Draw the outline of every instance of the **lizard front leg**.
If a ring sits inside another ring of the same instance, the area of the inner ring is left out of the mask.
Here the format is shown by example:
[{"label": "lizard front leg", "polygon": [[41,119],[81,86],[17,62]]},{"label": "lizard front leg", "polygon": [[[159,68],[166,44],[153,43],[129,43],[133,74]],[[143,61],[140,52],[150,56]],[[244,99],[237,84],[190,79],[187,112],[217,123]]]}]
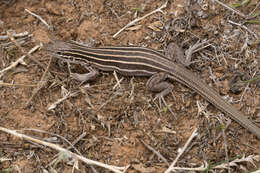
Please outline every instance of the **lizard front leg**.
[{"label": "lizard front leg", "polygon": [[73,73],[70,71],[70,67],[69,69],[70,77],[72,77],[74,79],[83,83],[87,81],[93,80],[96,79],[96,78],[99,74],[99,70],[91,67],[92,66],[83,66],[90,72],[88,73],[81,74],[75,73]]},{"label": "lizard front leg", "polygon": [[168,74],[163,72],[159,72],[161,73],[157,73],[150,77],[146,84],[146,86],[150,91],[157,92],[155,98],[156,100],[158,97],[160,105],[162,100],[164,104],[173,115],[175,119],[177,119],[176,115],[173,113],[171,109],[166,102],[164,98],[167,95],[173,90],[173,85],[167,82],[166,81],[167,77],[168,79]]}]

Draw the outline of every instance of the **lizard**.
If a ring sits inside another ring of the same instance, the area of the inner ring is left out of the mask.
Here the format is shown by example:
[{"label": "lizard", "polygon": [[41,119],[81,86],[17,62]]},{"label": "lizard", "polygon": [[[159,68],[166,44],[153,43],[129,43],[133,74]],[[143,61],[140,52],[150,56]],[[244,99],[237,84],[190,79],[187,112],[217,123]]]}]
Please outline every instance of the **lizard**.
[{"label": "lizard", "polygon": [[89,80],[94,78],[99,74],[99,70],[104,71],[115,71],[122,75],[131,76],[143,76],[150,77],[146,84],[147,88],[152,91],[157,93],[156,98],[163,98],[172,91],[173,85],[167,81],[167,79],[176,81],[188,87],[196,92],[213,105],[232,119],[252,133],[260,139],[260,128],[234,107],[220,96],[213,88],[209,87],[206,83],[185,67],[174,62],[161,53],[153,49],[149,48],[131,46],[111,47],[104,47],[96,48],[88,47],[80,43],[72,41],[59,41],[57,40],[47,46],[47,51],[52,55],[57,58],[70,63],[79,64],[84,66],[88,69],[89,73],[85,74],[71,74],[77,79],[83,81]]}]

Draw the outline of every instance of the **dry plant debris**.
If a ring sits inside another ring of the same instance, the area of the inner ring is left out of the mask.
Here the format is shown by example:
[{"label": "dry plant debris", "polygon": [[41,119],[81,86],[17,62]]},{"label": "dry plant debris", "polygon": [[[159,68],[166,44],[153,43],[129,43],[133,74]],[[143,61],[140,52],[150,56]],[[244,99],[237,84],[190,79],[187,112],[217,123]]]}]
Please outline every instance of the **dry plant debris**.
[{"label": "dry plant debris", "polygon": [[[173,54],[183,58],[175,60],[181,63],[202,78],[238,109],[245,113],[251,120],[260,126],[260,71],[259,66],[260,48],[260,2],[256,0],[238,0],[156,1],[133,0],[123,1],[119,0],[57,1],[26,1],[4,0],[0,4],[0,125],[0,172],[126,172],[223,172],[259,172],[260,141],[205,101],[195,93],[175,82],[175,89],[165,100],[167,106],[159,107],[157,101],[153,101],[154,95],[145,89],[146,78],[133,77],[122,77],[121,75],[104,73],[94,81],[79,83],[71,78],[70,74],[86,72],[84,68],[71,64],[68,70],[67,65],[48,56],[44,46],[52,40],[75,40],[91,46],[130,45],[149,47],[162,52],[172,41],[183,50]],[[174,120],[173,114],[179,118]]]}]

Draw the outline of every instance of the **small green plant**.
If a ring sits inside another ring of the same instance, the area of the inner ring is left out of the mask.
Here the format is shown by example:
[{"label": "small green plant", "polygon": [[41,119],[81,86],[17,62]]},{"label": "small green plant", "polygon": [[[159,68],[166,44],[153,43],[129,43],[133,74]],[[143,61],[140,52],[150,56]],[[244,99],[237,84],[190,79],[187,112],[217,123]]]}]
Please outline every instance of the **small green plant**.
[{"label": "small green plant", "polygon": [[133,9],[136,10],[134,11],[141,12],[141,8],[137,7]]}]

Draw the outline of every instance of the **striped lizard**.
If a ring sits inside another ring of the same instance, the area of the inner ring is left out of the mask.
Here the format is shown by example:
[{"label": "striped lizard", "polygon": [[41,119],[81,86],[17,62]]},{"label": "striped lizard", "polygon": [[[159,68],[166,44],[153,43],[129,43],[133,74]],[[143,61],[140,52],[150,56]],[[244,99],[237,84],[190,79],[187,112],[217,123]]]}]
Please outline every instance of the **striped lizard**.
[{"label": "striped lizard", "polygon": [[80,80],[88,80],[98,75],[98,70],[107,71],[115,71],[123,75],[132,76],[145,76],[150,77],[146,85],[148,89],[158,93],[156,97],[162,98],[170,92],[173,88],[172,84],[168,83],[165,79],[175,80],[195,91],[205,99],[242,126],[259,138],[260,138],[260,128],[256,126],[253,122],[248,119],[239,111],[226,101],[213,89],[186,68],[172,61],[157,51],[152,49],[140,47],[114,47],[92,48],[87,47],[79,43],[70,41],[71,42],[56,41],[53,43],[48,45],[47,49],[49,53],[62,60],[72,63],[83,65],[89,70],[89,73],[82,75],[74,73],[74,77]]}]

